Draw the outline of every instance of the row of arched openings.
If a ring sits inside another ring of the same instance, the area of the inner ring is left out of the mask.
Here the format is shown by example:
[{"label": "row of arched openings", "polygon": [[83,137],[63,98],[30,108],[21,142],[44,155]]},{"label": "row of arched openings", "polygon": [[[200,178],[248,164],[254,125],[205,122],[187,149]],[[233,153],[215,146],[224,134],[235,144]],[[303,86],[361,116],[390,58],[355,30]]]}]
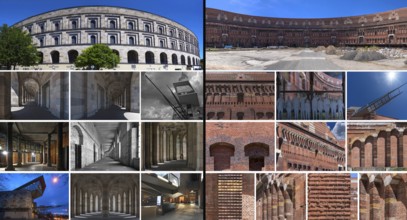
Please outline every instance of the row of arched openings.
[{"label": "row of arched openings", "polygon": [[[134,50],[130,50],[127,54],[127,62],[130,64],[135,64],[139,63],[139,56],[138,52]],[[180,64],[183,65],[198,65],[199,63],[198,59],[195,59],[188,56],[186,60],[185,55],[181,55],[180,58]],[[80,53],[76,50],[71,50],[69,51],[68,52],[68,63],[73,64],[76,60]],[[153,52],[149,51],[148,50],[145,54],[145,63],[148,64],[155,64],[155,56]],[[51,57],[51,63],[54,64],[59,64],[60,62],[60,53],[57,51],[53,51],[50,53]],[[160,54],[160,64],[169,64],[167,54],[163,52],[161,53]],[[177,55],[176,54],[172,54],[171,56],[171,60],[172,64],[177,65],[179,64],[179,60]],[[44,55],[41,51],[38,54],[40,64],[43,64],[44,60]],[[120,57],[120,55],[118,51],[117,50],[113,50],[114,53]]]}]

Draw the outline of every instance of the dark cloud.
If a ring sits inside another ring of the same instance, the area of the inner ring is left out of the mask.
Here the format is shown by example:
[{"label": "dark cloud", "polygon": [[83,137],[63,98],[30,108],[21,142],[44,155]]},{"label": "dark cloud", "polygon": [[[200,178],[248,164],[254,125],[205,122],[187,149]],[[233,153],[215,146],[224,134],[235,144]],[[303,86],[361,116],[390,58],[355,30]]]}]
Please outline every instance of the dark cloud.
[{"label": "dark cloud", "polygon": [[[173,83],[178,82],[182,76],[182,72],[158,72],[152,73],[147,73],[142,73],[141,85],[142,99],[141,103],[142,113],[142,119],[172,119],[173,111],[168,103],[151,83],[145,76],[146,74],[166,96],[171,102],[175,104],[176,102],[171,93],[169,89],[170,88],[175,92],[173,87]],[[190,82],[195,91],[197,92],[201,107],[203,104],[203,77],[202,73],[189,72],[184,74],[188,76]]]}]

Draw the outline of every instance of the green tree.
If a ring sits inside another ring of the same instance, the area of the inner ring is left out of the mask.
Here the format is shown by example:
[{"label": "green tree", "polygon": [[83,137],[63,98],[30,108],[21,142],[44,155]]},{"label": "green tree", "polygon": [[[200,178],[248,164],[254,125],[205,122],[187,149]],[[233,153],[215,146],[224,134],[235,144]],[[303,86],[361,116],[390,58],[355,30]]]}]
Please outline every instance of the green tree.
[{"label": "green tree", "polygon": [[26,32],[18,28],[14,27],[8,27],[5,23],[0,29],[0,67],[4,66],[8,69],[15,69],[16,65],[27,66],[35,65],[40,59],[35,45],[33,44],[31,36]]},{"label": "green tree", "polygon": [[120,60],[119,61],[119,56],[112,51],[107,45],[103,44],[95,44],[88,48],[83,51],[77,58],[75,62],[75,66],[78,67],[85,67],[91,70],[93,65],[93,69],[97,70],[101,68],[104,68],[111,69],[117,66]]}]

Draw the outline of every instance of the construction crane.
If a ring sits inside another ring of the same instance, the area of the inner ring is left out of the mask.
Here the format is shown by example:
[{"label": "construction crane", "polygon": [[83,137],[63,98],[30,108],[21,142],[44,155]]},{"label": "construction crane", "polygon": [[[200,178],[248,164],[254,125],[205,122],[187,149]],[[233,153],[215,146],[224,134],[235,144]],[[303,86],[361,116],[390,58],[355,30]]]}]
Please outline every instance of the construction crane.
[{"label": "construction crane", "polygon": [[402,87],[407,84],[407,83],[405,83],[393,90],[387,93],[381,97],[376,99],[365,106],[359,109],[351,115],[351,119],[360,118],[364,118],[365,116],[366,115],[374,113],[377,110],[398,96],[402,93],[401,87]]}]

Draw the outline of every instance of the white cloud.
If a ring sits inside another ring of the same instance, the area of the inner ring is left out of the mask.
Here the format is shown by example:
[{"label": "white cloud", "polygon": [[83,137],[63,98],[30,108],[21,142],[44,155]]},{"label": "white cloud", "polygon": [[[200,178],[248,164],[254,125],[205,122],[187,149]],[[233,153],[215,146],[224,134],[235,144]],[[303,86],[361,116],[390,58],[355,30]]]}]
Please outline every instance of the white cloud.
[{"label": "white cloud", "polygon": [[332,130],[332,132],[338,140],[345,140],[346,128],[344,127],[346,127],[344,122],[337,122]]}]

